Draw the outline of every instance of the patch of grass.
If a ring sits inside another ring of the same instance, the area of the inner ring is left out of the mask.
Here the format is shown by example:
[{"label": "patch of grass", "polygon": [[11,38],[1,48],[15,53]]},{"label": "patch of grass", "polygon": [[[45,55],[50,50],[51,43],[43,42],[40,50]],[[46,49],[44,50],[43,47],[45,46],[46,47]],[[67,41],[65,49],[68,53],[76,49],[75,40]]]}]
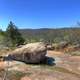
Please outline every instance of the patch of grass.
[{"label": "patch of grass", "polygon": [[[7,74],[6,78],[9,80],[19,80],[24,76],[26,75],[29,76],[33,73],[27,72],[29,73],[25,73],[18,71],[8,71]],[[0,70],[0,76],[2,79],[5,73],[5,71],[4,70]]]},{"label": "patch of grass", "polygon": [[8,71],[7,76],[9,80],[20,80],[22,76],[23,77],[25,74],[25,73],[18,71]]},{"label": "patch of grass", "polygon": [[76,76],[80,78],[80,74],[74,72],[64,68],[60,67],[53,67],[55,68],[51,68],[54,70],[65,73],[71,74]]},{"label": "patch of grass", "polygon": [[[77,73],[69,70],[65,68],[61,67],[53,66],[55,67],[51,66],[44,65],[44,70],[45,69],[53,71],[51,70],[56,71],[57,71],[65,73],[71,74],[80,78],[80,74]],[[42,67],[43,69],[43,66],[41,66]]]},{"label": "patch of grass", "polygon": [[26,73],[18,72],[19,71],[15,72],[15,76],[18,77],[24,76],[25,74]]},{"label": "patch of grass", "polygon": [[2,69],[0,69],[0,77],[2,77],[4,73],[4,70]]},{"label": "patch of grass", "polygon": [[69,54],[73,56],[80,56],[80,51],[73,51],[75,52],[71,51],[73,52],[67,52],[64,54]]},{"label": "patch of grass", "polygon": [[80,56],[80,51],[75,51],[77,52],[72,52],[71,55],[74,56]]}]

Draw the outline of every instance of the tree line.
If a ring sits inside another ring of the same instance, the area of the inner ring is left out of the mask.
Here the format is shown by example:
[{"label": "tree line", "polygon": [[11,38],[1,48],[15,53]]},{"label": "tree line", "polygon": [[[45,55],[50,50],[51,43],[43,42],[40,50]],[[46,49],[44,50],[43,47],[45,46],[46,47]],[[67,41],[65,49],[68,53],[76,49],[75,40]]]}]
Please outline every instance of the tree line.
[{"label": "tree line", "polygon": [[11,21],[10,22],[7,27],[6,31],[4,31],[0,30],[0,46],[4,46],[3,45],[10,47],[13,46],[11,47],[15,46],[13,47],[18,46],[24,44],[24,43],[37,42],[41,41],[46,42],[53,43],[57,43],[65,41],[70,43],[71,44],[80,44],[80,25],[78,21],[77,27],[76,25],[74,28],[67,28],[53,29],[44,28],[40,29],[18,29],[16,25]]},{"label": "tree line", "polygon": [[44,41],[52,43],[57,43],[65,41],[70,43],[71,44],[80,44],[80,27],[76,27],[72,28],[67,28],[53,29],[46,29],[48,28],[44,29],[30,29],[20,30],[20,32],[26,40],[27,42],[31,42]]},{"label": "tree line", "polygon": [[3,43],[1,44],[9,47],[14,47],[22,44],[26,41],[25,40],[22,36],[15,24],[11,21],[10,22],[7,27],[6,31],[4,31],[0,30],[0,43]]}]

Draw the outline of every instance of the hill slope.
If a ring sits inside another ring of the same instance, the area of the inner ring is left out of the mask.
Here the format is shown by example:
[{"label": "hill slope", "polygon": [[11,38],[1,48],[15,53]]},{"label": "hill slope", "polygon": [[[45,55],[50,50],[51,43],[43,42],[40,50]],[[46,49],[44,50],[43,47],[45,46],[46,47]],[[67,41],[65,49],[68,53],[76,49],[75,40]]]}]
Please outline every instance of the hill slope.
[{"label": "hill slope", "polygon": [[24,38],[25,38],[30,41],[30,40],[34,39],[33,40],[37,41],[44,40],[49,41],[49,40],[53,42],[57,42],[65,40],[72,42],[80,42],[80,28],[66,28],[56,29],[42,28],[40,29],[20,29],[20,31]]}]

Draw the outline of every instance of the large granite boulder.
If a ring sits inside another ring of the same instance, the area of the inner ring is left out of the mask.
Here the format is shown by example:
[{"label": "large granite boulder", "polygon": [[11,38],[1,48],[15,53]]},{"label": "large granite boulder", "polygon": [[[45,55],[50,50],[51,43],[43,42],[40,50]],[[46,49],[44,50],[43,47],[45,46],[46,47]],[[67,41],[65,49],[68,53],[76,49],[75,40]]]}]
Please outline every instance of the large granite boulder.
[{"label": "large granite boulder", "polygon": [[44,60],[46,54],[47,48],[45,44],[41,42],[36,42],[38,43],[33,43],[27,44],[22,47],[15,50],[10,53],[8,57],[11,59],[18,60],[19,61],[23,61],[27,63],[38,63],[42,61],[43,60]]}]

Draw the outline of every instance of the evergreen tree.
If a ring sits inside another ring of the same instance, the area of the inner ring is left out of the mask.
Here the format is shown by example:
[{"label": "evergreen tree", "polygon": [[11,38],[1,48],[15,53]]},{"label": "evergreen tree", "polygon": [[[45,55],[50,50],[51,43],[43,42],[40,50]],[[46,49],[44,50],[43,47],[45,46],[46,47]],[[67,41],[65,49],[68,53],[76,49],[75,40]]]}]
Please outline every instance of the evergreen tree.
[{"label": "evergreen tree", "polygon": [[23,44],[25,40],[23,38],[19,32],[17,27],[14,25],[12,21],[11,20],[6,30],[6,38],[9,44],[13,46],[19,45]]},{"label": "evergreen tree", "polygon": [[0,46],[3,45],[4,45],[5,36],[5,32],[3,32],[0,28]]}]

